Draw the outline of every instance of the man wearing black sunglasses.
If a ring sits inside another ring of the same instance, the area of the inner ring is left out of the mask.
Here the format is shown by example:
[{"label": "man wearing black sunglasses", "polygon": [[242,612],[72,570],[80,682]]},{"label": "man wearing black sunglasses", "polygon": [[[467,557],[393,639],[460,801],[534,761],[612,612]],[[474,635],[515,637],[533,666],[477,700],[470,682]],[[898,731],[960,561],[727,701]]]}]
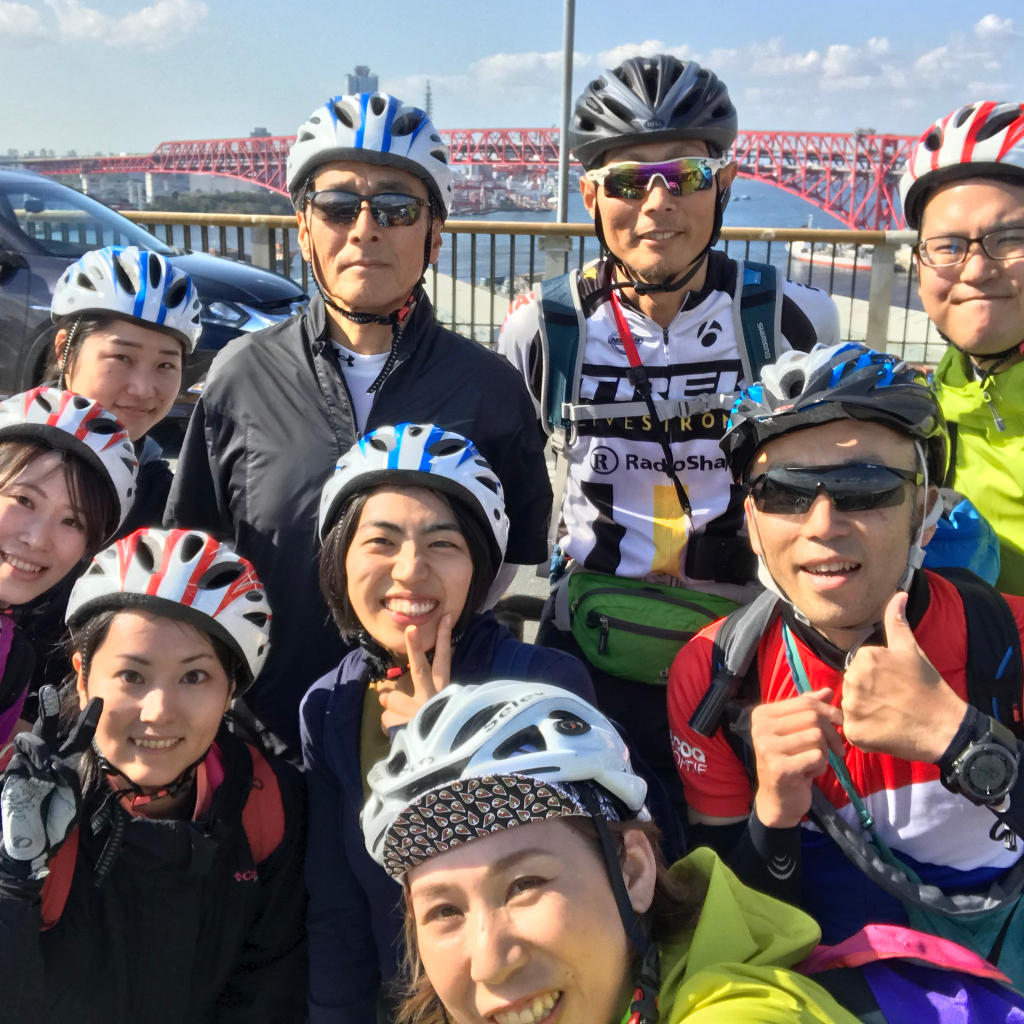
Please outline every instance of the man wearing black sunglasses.
[{"label": "man wearing black sunglasses", "polygon": [[[1008,835],[1024,833],[1024,775],[1019,773],[1024,599],[1000,597],[977,577],[961,582],[918,568],[941,505],[935,481],[943,479],[948,457],[944,419],[923,375],[898,360],[852,344],[782,356],[736,403],[722,447],[734,476],[745,485],[749,536],[768,593],[740,614],[759,625],[745,638],[748,672],[728,638],[740,636],[739,618],[709,626],[679,653],[670,673],[668,698],[674,755],[687,795],[694,841],[718,848],[749,883],[804,906],[821,923],[824,942],[839,942],[871,921],[907,924],[953,938],[998,961],[1003,947],[1014,959],[1000,961],[1019,983],[1024,974],[1016,925],[1003,943],[998,937],[1019,896],[1020,851]],[[992,646],[999,667],[985,685],[1008,681],[1007,703],[979,698],[980,659],[968,655],[971,646]],[[971,600],[1006,617],[1009,636],[980,634]],[[708,702],[719,684],[727,690],[724,716],[707,720]],[[995,882],[1005,887],[979,896]]]},{"label": "man wearing black sunglasses", "polygon": [[307,688],[339,662],[345,651],[322,598],[317,579],[316,512],[321,489],[341,454],[371,429],[406,422],[434,423],[471,438],[502,480],[510,523],[505,584],[515,565],[545,561],[550,486],[528,394],[519,375],[498,356],[438,325],[421,278],[437,257],[453,193],[446,146],[425,112],[385,93],[336,96],[317,108],[300,128],[287,160],[287,183],[296,210],[299,246],[316,288],[307,313],[232,342],[216,358],[186,435],[167,512],[168,524],[200,528],[227,538],[258,568],[275,611],[271,654],[259,680],[246,698],[259,718],[295,751],[298,745],[298,704]]},{"label": "man wearing black sunglasses", "polygon": [[954,451],[955,489],[968,497],[988,520],[1000,538],[1001,564],[998,586],[1004,591],[1024,596],[1024,176],[1024,103],[979,102],[967,105],[934,122],[914,146],[899,184],[907,224],[919,232],[915,253],[919,293],[926,312],[950,346],[936,370],[934,380],[940,403],[949,422]]},{"label": "man wearing black sunglasses", "polygon": [[[631,58],[589,83],[577,100],[568,136],[573,153],[586,169],[579,186],[603,249],[601,258],[512,307],[498,344],[530,383],[540,418],[567,467],[568,482],[554,515],[565,525],[554,564],[552,598],[540,640],[583,655],[590,662],[600,704],[650,753],[656,771],[678,795],[678,782],[668,753],[663,686],[674,649],[671,632],[663,656],[648,657],[660,609],[690,607],[693,615],[675,617],[675,646],[735,601],[747,600],[755,592],[754,563],[743,535],[742,494],[733,484],[717,447],[735,391],[777,352],[838,341],[838,313],[830,298],[819,290],[776,280],[774,267],[745,267],[714,248],[737,167],[731,156],[739,121],[724,82],[695,62],[661,55]],[[633,623],[610,633],[623,588],[632,590]],[[566,358],[565,320],[575,325],[577,356]],[[755,326],[741,325],[743,304],[762,309]],[[572,616],[571,606],[583,607],[582,586],[597,592],[586,597],[587,612]],[[551,397],[566,376],[565,394]],[[568,294],[561,307],[554,298],[561,290]],[[651,615],[639,605],[649,595]]]}]

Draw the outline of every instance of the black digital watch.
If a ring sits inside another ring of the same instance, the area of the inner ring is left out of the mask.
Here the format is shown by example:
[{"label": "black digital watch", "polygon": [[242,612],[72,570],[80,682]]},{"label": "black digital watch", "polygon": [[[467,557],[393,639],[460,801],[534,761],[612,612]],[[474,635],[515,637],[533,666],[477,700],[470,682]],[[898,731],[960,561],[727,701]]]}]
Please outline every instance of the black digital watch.
[{"label": "black digital watch", "polygon": [[1013,787],[1017,779],[1019,767],[1019,754],[1015,737],[1009,729],[991,717],[979,715],[978,728],[962,749],[951,758],[943,758],[949,766],[943,773],[942,780],[946,788],[962,794],[976,804],[990,806],[1001,803]]}]

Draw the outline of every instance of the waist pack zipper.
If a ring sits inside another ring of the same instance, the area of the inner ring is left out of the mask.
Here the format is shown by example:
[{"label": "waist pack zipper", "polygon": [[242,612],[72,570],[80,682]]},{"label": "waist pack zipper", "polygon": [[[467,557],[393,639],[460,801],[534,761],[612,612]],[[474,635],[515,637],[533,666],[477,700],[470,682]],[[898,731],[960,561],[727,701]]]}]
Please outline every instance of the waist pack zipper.
[{"label": "waist pack zipper", "polygon": [[598,653],[602,654],[606,653],[609,634],[612,628],[631,633],[663,639],[687,641],[695,634],[679,630],[673,630],[650,626],[645,626],[602,614],[592,610],[587,614],[586,623],[589,628],[600,628],[600,637],[598,647]]},{"label": "waist pack zipper", "polygon": [[[711,615],[713,619],[718,617],[718,613],[710,613],[707,608],[697,603],[681,598],[674,598],[654,590],[648,590],[641,588],[634,590],[615,587],[606,587],[591,589],[584,595],[573,601],[570,611],[574,616],[582,603],[594,597],[610,594],[632,596],[642,595],[646,599],[659,601],[690,610],[707,616]],[[589,617],[595,613],[591,612],[588,615],[588,625],[591,625]]]}]

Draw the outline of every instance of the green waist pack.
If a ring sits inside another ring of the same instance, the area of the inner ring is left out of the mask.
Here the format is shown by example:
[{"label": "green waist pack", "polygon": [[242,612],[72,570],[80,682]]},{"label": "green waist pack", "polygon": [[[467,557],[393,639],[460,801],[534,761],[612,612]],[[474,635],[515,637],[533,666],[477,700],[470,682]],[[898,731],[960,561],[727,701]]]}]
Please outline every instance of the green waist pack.
[{"label": "green waist pack", "polygon": [[737,608],[737,603],[728,599],[687,589],[586,571],[575,571],[568,579],[568,599],[572,634],[589,662],[601,671],[624,679],[656,685],[666,685],[670,666],[681,647],[703,628]]}]

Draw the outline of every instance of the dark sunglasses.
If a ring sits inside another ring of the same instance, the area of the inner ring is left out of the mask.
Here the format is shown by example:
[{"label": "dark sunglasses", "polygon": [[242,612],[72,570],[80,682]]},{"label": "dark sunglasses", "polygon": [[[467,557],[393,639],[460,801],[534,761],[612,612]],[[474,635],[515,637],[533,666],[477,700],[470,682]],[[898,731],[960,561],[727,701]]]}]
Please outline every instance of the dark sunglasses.
[{"label": "dark sunglasses", "polygon": [[844,512],[854,512],[899,506],[906,498],[906,481],[920,486],[924,479],[922,473],[862,462],[837,465],[810,467],[775,467],[751,480],[748,485],[749,493],[757,510],[768,514],[801,515],[808,512],[819,493],[824,492],[837,510]]},{"label": "dark sunglasses", "polygon": [[402,193],[383,193],[367,196],[339,189],[328,189],[309,192],[308,200],[314,208],[329,224],[351,224],[357,219],[364,203],[369,205],[371,216],[380,227],[410,226],[418,220],[421,208],[428,205],[426,200]]},{"label": "dark sunglasses", "polygon": [[673,196],[687,195],[710,188],[715,174],[730,162],[728,158],[684,157],[674,160],[656,163],[622,162],[614,163],[588,171],[584,176],[587,180],[603,186],[606,196],[630,200],[642,199],[651,188],[656,178],[660,178],[665,186]]}]

